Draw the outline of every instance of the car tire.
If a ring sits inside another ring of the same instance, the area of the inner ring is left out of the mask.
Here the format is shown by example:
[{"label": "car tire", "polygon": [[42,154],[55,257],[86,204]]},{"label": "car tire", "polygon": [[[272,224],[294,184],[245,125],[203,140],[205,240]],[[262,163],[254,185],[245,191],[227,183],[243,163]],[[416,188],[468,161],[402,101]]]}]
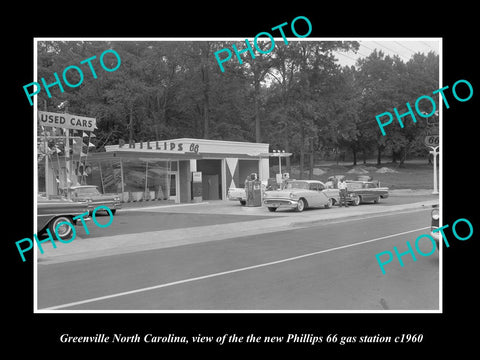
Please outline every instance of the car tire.
[{"label": "car tire", "polygon": [[243,206],[247,205],[246,204],[246,201],[244,200],[240,200],[240,204]]},{"label": "car tire", "polygon": [[357,195],[353,197],[352,205],[354,206],[358,206],[361,202],[361,197],[358,195]]},{"label": "car tire", "polygon": [[377,199],[374,199],[373,203],[377,204],[379,201],[379,197],[375,198]]},{"label": "car tire", "polygon": [[71,223],[72,227],[66,225],[59,226],[58,235],[61,239],[68,239],[72,233],[72,229],[73,225],[74,225],[73,220],[68,216],[59,216],[50,221],[48,225],[48,229],[49,229],[52,236],[56,237],[55,230],[55,229],[59,223],[66,222]]},{"label": "car tire", "polygon": [[[104,209],[100,210],[100,213],[105,215],[105,217],[108,213],[109,214],[107,210],[102,210]],[[115,215],[117,209],[110,209],[109,207],[109,209],[113,216],[114,215]],[[92,217],[94,211],[92,210],[93,211],[89,211],[89,216]],[[96,216],[98,216],[98,209],[96,212]]]},{"label": "car tire", "polygon": [[268,207],[268,209],[270,212],[274,212],[278,209],[275,207]]},{"label": "car tire", "polygon": [[305,199],[301,198],[298,200],[297,207],[294,209],[298,212],[301,212],[307,208],[308,206],[308,205]]},{"label": "car tire", "polygon": [[331,198],[329,198],[327,204],[325,204],[325,208],[327,208],[327,209],[332,207],[334,203],[334,200]]}]

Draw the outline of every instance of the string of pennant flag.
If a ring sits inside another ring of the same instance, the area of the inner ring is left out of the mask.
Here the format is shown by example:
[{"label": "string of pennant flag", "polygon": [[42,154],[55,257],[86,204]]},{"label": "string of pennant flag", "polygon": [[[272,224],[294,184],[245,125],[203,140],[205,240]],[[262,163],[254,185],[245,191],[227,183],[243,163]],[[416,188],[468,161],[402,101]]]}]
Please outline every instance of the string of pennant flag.
[{"label": "string of pennant flag", "polygon": [[[88,176],[86,169],[86,159],[88,156],[89,149],[96,146],[91,142],[92,138],[96,137],[92,131],[87,131],[73,130],[65,128],[57,128],[53,127],[48,131],[45,126],[41,126],[40,135],[38,145],[38,156],[37,160],[41,161],[46,155],[51,162],[56,161],[58,165],[57,170],[52,166],[57,183],[60,183],[60,156],[64,156],[65,160],[65,164],[74,159],[78,155],[77,167],[74,170],[75,175],[82,176],[82,181],[84,176]],[[65,166],[66,176],[66,181],[70,184],[70,166]],[[67,155],[67,138],[69,142],[68,146],[70,150]],[[68,132],[70,131],[73,131],[71,136]],[[57,135],[59,132],[64,134]]]}]

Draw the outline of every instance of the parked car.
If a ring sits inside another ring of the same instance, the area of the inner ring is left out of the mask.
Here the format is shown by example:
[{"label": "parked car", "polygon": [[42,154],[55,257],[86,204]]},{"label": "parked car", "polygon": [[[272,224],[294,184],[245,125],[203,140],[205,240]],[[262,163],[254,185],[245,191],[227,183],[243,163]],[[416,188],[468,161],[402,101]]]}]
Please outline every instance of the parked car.
[{"label": "parked car", "polygon": [[437,245],[437,250],[439,247],[440,236],[440,232],[433,232],[433,230],[437,229],[439,226],[439,220],[440,216],[439,211],[438,204],[434,205],[432,205],[431,218],[431,235],[434,239]]},{"label": "parked car", "polygon": [[246,205],[246,192],[244,188],[229,188],[227,194],[227,198],[232,201],[239,201],[241,205]]},{"label": "parked car", "polygon": [[368,175],[366,175],[360,174],[359,176],[358,174],[356,180],[359,181],[373,181],[373,180],[372,176]]},{"label": "parked car", "polygon": [[378,203],[379,199],[388,198],[389,194],[388,187],[379,187],[378,182],[368,181],[362,181],[346,180],[347,185],[348,195],[347,201],[353,205],[357,206],[361,203],[370,202]]},{"label": "parked car", "polygon": [[[74,217],[89,212],[94,209],[90,205],[91,201],[81,201],[75,202],[64,198],[48,199],[46,197],[38,196],[37,199],[37,234],[39,235],[45,233],[47,228],[55,239],[55,230],[58,224],[62,222],[68,222],[74,225],[81,219],[73,220]],[[58,236],[63,239],[71,238],[72,228],[65,224],[58,227],[57,232]]]},{"label": "parked car", "polygon": [[93,208],[95,208],[100,205],[107,206],[111,211],[113,215],[116,213],[116,210],[121,208],[120,196],[117,194],[103,194],[99,191],[97,186],[93,185],[77,185],[69,187],[70,196],[71,200],[76,201],[83,201],[90,200]]},{"label": "parked car", "polygon": [[323,182],[315,180],[289,180],[285,189],[279,190],[265,191],[263,203],[267,206],[268,210],[273,212],[280,208],[290,208],[300,212],[309,207],[322,207],[329,208],[339,201],[339,190],[335,189],[327,188]]}]

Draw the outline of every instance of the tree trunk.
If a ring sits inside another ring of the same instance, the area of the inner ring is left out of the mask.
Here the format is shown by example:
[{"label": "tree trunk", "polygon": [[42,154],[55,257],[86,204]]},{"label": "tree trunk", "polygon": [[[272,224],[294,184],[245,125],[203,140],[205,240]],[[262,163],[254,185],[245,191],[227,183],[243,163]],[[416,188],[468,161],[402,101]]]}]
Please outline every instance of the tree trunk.
[{"label": "tree trunk", "polygon": [[130,107],[129,112],[129,143],[133,141],[134,141],[134,136],[133,119],[133,103]]},{"label": "tree trunk", "polygon": [[299,179],[303,179],[304,163],[304,154],[303,145],[302,148],[300,150],[300,160],[299,169],[300,173],[299,175]]},{"label": "tree trunk", "polygon": [[158,94],[155,96],[156,110],[152,111],[154,112],[154,119],[156,118],[157,120],[154,125],[155,136],[155,140],[160,140],[159,131],[159,127],[160,119],[159,119],[160,105],[159,107],[160,102]]},{"label": "tree trunk", "polygon": [[209,62],[208,60],[210,52],[210,43],[205,41],[200,47],[200,58],[201,64],[200,66],[203,85],[203,117],[204,127],[203,138],[207,140],[210,136],[209,109],[210,106],[209,101],[210,84],[209,79]]},{"label": "tree trunk", "polygon": [[203,138],[206,139],[210,138],[209,137],[209,103],[208,94],[205,94],[204,101],[204,111],[203,115],[204,121],[204,134]]},{"label": "tree trunk", "polygon": [[403,156],[401,156],[400,160],[399,167],[404,167],[404,164],[406,160],[407,156],[407,151],[408,147],[406,145],[403,150],[404,150],[403,152]]},{"label": "tree trunk", "polygon": [[[166,129],[167,125],[166,112],[167,102],[168,88],[165,90],[163,102],[162,109],[162,117],[161,121],[163,125],[163,129]],[[164,138],[165,134],[162,134],[162,137]],[[161,138],[160,138],[156,140],[161,140]]]},{"label": "tree trunk", "polygon": [[398,155],[396,151],[392,151],[392,163],[395,163],[393,164],[397,163],[397,155]]},{"label": "tree trunk", "polygon": [[300,146],[300,164],[299,168],[300,172],[299,179],[303,179],[304,163],[304,152],[305,136],[305,132],[303,126],[301,126],[301,130],[300,135],[301,139]]},{"label": "tree trunk", "polygon": [[[285,160],[286,158],[285,162],[286,172],[291,173],[291,164],[290,157],[286,157]],[[290,148],[289,139],[288,135],[285,138],[285,152],[288,153],[290,152]],[[286,130],[286,134],[288,134],[288,130],[287,132]]]},{"label": "tree trunk", "polygon": [[160,94],[157,94],[157,106],[159,117],[157,124],[155,128],[156,134],[156,140],[161,140],[165,138],[166,133],[160,133],[159,128],[165,129],[167,125],[166,111],[167,105],[168,100],[169,90],[172,84],[175,73],[176,64],[172,63],[171,65],[170,72],[168,76],[168,83],[165,85],[163,93],[163,100],[162,102]]},{"label": "tree trunk", "polygon": [[380,165],[381,163],[381,150],[382,152],[381,146],[378,146],[377,149],[377,165]]},{"label": "tree trunk", "polygon": [[254,105],[255,125],[255,138],[257,143],[261,143],[261,129],[260,124],[259,103],[260,82],[256,81],[254,87]]},{"label": "tree trunk", "polygon": [[353,166],[356,166],[357,164],[357,151],[355,147],[352,148],[353,160]]},{"label": "tree trunk", "polygon": [[208,140],[209,136],[209,77],[207,65],[204,65],[202,69],[203,74],[204,86],[204,105],[203,109],[204,127],[204,134],[203,138]]},{"label": "tree trunk", "polygon": [[312,179],[313,177],[314,159],[314,152],[313,145],[313,141],[311,138],[310,143],[310,158],[309,175],[309,179]]}]

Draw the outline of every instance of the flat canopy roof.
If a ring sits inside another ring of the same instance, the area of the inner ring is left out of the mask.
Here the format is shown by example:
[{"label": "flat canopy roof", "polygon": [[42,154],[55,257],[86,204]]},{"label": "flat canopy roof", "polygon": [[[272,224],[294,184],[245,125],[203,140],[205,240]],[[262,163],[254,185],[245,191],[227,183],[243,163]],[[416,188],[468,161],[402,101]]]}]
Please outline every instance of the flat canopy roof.
[{"label": "flat canopy roof", "polygon": [[268,153],[269,149],[269,144],[265,143],[259,143],[235,141],[215,140],[207,139],[179,138],[179,139],[151,141],[129,142],[121,141],[116,145],[105,145],[106,152],[128,152],[144,154],[148,153],[161,154],[182,154],[189,156],[193,154],[198,154],[204,156],[239,157],[257,157],[264,153]]},{"label": "flat canopy roof", "polygon": [[120,158],[146,158],[168,160],[178,160],[199,159],[202,157],[198,154],[192,153],[175,153],[151,152],[127,151],[123,150],[121,151],[113,151],[97,153],[89,153],[88,159],[102,160]]},{"label": "flat canopy roof", "polygon": [[203,153],[199,154],[193,153],[179,153],[149,152],[129,151],[124,150],[120,151],[114,151],[95,153],[88,153],[88,159],[97,160],[102,160],[119,158],[126,159],[134,159],[142,158],[164,160],[190,160],[197,159],[195,160],[218,158],[225,158],[229,157],[249,159],[257,159],[261,158],[260,154],[256,155],[225,153],[226,154],[214,153]]}]

